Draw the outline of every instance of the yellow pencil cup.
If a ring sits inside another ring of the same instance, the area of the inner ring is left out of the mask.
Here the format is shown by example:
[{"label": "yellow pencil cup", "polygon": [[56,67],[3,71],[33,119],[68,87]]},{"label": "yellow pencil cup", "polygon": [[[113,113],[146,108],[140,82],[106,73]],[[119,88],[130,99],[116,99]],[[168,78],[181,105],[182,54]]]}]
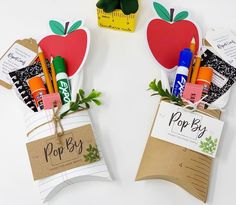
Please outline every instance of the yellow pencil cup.
[{"label": "yellow pencil cup", "polygon": [[136,27],[137,13],[139,12],[137,12],[134,14],[126,15],[123,13],[121,9],[117,9],[114,11],[110,13],[106,13],[101,9],[97,8],[98,25],[101,27],[109,28],[115,30],[125,31],[130,32],[134,32]]}]

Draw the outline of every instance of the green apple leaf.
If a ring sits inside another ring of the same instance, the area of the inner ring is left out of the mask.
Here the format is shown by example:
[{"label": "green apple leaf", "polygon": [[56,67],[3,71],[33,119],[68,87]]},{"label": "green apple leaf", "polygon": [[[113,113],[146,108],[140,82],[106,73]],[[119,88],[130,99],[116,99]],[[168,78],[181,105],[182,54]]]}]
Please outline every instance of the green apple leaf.
[{"label": "green apple leaf", "polygon": [[175,22],[186,19],[188,16],[188,12],[187,11],[183,11],[179,13],[175,16],[174,21]]},{"label": "green apple leaf", "polygon": [[50,20],[49,23],[51,29],[53,33],[57,34],[58,35],[64,35],[64,26],[59,22],[54,20]]},{"label": "green apple leaf", "polygon": [[82,22],[83,21],[78,21],[76,22],[72,25],[68,31],[68,33],[70,33],[76,30],[81,26]]},{"label": "green apple leaf", "polygon": [[157,13],[160,17],[161,18],[166,21],[169,22],[170,22],[170,15],[166,8],[162,5],[160,3],[154,2],[153,1],[153,5]]}]

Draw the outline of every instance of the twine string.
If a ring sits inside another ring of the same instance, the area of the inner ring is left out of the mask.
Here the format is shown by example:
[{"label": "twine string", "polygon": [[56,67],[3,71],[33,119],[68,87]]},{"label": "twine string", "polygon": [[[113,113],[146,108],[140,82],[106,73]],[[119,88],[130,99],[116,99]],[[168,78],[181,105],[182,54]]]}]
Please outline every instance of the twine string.
[{"label": "twine string", "polygon": [[[198,101],[194,103],[190,101],[183,98],[182,100],[186,103],[188,103],[182,108],[190,112],[198,112],[213,118],[217,118],[214,115],[204,111],[204,109],[198,109],[199,104],[200,105],[204,105],[204,108],[206,104],[207,105],[209,106],[210,104],[204,101],[203,100],[208,96],[206,95],[203,97]],[[220,108],[215,107],[211,107],[207,109],[210,110],[220,110],[221,112],[224,111]]]},{"label": "twine string", "polygon": [[[50,123],[53,123],[54,124],[55,132],[54,134],[57,138],[60,144],[61,142],[61,138],[64,134],[64,130],[61,122],[62,118],[61,120],[59,113],[61,109],[62,106],[60,104],[57,109],[53,106],[53,110],[52,108],[53,114],[52,119],[39,125],[35,127],[27,133],[28,138],[30,134],[31,134],[39,128]],[[88,109],[83,108],[85,109],[81,109],[70,113],[67,113],[66,116],[67,116],[76,112],[78,112],[83,111]]]}]

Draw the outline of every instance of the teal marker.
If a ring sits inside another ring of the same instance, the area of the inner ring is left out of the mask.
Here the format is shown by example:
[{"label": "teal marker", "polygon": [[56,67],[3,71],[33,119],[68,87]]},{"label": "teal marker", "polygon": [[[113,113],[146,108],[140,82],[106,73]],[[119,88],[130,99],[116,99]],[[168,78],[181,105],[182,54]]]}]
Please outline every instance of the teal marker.
[{"label": "teal marker", "polygon": [[53,59],[53,63],[55,70],[56,74],[56,78],[59,92],[61,97],[62,103],[63,104],[69,103],[71,100],[71,89],[69,80],[68,76],[66,72],[66,68],[65,61],[62,57],[58,56]]}]

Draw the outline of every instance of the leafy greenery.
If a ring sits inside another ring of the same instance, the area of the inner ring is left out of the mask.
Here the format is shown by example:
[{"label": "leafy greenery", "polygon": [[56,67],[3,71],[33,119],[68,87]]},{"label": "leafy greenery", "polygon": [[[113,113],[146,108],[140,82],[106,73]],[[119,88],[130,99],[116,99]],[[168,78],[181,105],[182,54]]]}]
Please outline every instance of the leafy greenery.
[{"label": "leafy greenery", "polygon": [[78,93],[77,94],[76,101],[70,103],[70,108],[66,111],[60,115],[61,120],[63,118],[69,113],[77,112],[79,110],[89,109],[90,108],[90,104],[93,103],[99,106],[100,104],[101,106],[101,102],[98,98],[101,96],[101,92],[99,92],[93,89],[86,97],[85,94],[84,90],[80,89]]},{"label": "leafy greenery", "polygon": [[125,15],[129,15],[130,14],[135,13],[137,12],[139,7],[138,0],[120,0],[120,5],[121,9]]},{"label": "leafy greenery", "polygon": [[202,151],[209,154],[213,154],[215,152],[217,144],[217,139],[213,139],[210,135],[209,137],[205,138],[205,141],[201,141],[200,144],[201,151]]},{"label": "leafy greenery", "polygon": [[121,9],[125,15],[129,15],[138,11],[139,5],[138,0],[99,0],[96,5],[98,8],[103,9],[104,12],[108,13],[112,12],[117,9]]},{"label": "leafy greenery", "polygon": [[94,148],[90,143],[89,148],[86,149],[87,153],[85,156],[84,154],[85,162],[89,162],[92,163],[100,160],[99,152],[96,145]]},{"label": "leafy greenery", "polygon": [[158,95],[164,98],[165,99],[169,100],[173,102],[175,102],[173,103],[180,106],[184,105],[184,104],[180,96],[176,97],[175,95],[170,94],[170,92],[166,89],[165,91],[162,87],[162,84],[160,80],[157,83],[155,78],[149,85],[149,90],[151,90],[155,92],[155,93],[151,95],[153,96]]}]

